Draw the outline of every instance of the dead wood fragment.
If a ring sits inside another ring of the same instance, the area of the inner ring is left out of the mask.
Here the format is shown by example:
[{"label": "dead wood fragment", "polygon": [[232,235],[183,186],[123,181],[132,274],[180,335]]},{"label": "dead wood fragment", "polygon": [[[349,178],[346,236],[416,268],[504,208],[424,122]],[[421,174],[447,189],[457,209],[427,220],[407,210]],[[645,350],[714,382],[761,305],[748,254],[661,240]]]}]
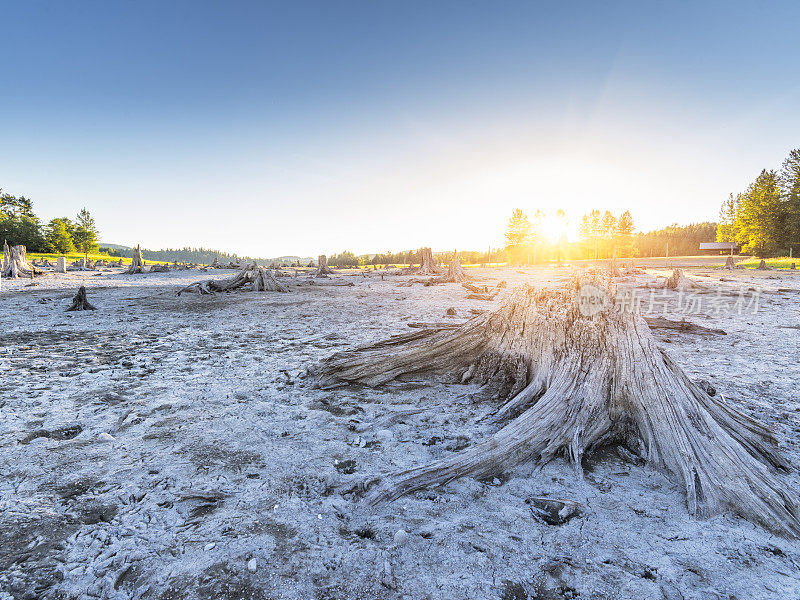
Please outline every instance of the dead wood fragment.
[{"label": "dead wood fragment", "polygon": [[560,499],[555,499],[543,497],[530,497],[525,500],[532,512],[534,516],[549,525],[561,525],[565,523],[582,512],[582,505],[572,500]]},{"label": "dead wood fragment", "polygon": [[[365,499],[370,503],[392,500],[406,494],[468,475],[480,479],[496,476],[527,460],[541,465],[560,455],[566,457],[580,473],[583,456],[604,444],[622,444],[684,486],[689,513],[706,517],[728,509],[787,537],[800,535],[800,507],[795,495],[775,473],[790,466],[779,452],[774,434],[765,426],[728,405],[723,398],[711,397],[659,347],[644,319],[635,312],[615,309],[616,287],[607,270],[580,274],[569,286],[536,290],[527,285],[518,288],[495,310],[473,318],[456,329],[422,329],[337,354],[308,369],[318,386],[340,382],[381,385],[404,375],[429,373],[482,386],[483,396],[503,401],[495,419],[508,423],[488,439],[450,457],[387,476]],[[609,300],[598,303],[599,311],[585,311],[583,299],[587,294],[602,295]]]},{"label": "dead wood fragment", "polygon": [[431,329],[454,329],[460,327],[463,323],[439,322],[407,322],[408,327],[414,328]]},{"label": "dead wood fragment", "polygon": [[724,330],[704,327],[685,320],[677,321],[668,319],[661,317],[645,317],[644,319],[651,329],[657,329],[675,331],[682,333],[690,333],[709,336],[723,335],[727,335]]},{"label": "dead wood fragment", "polygon": [[73,311],[96,310],[96,307],[89,303],[87,297],[85,286],[80,286],[77,294],[73,297],[71,306],[65,310],[68,311]]}]

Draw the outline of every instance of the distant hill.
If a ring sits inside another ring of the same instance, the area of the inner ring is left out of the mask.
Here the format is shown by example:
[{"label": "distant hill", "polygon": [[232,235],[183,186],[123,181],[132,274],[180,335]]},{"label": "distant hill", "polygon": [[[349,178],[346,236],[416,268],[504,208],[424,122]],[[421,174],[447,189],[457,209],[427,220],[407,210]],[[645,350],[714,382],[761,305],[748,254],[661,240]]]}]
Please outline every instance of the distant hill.
[{"label": "distant hill", "polygon": [[[186,247],[178,249],[166,249],[154,250],[143,248],[142,253],[145,260],[149,260],[169,262],[185,262],[201,264],[211,264],[217,257],[219,262],[225,264],[231,262],[246,262],[250,263],[254,261],[261,265],[268,265],[274,263],[287,266],[298,262],[302,265],[308,264],[312,259],[312,257],[284,256],[269,258],[244,256],[211,249]],[[101,252],[108,252],[111,256],[132,257],[133,248],[126,246],[112,243],[100,242],[99,247]]]}]

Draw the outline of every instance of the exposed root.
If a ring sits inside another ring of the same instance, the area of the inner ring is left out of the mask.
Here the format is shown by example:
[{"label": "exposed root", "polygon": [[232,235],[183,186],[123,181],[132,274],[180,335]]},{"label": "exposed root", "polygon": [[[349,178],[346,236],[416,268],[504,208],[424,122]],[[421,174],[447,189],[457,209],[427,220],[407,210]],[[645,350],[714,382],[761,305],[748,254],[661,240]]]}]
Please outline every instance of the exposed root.
[{"label": "exposed root", "polygon": [[37,269],[28,262],[26,248],[24,245],[16,245],[9,248],[8,243],[4,241],[2,266],[0,269],[0,276],[7,278],[32,277],[43,274],[41,270]]},{"label": "exposed root", "polygon": [[277,281],[270,270],[250,264],[237,274],[229,278],[218,280],[208,280],[193,283],[177,292],[178,296],[185,292],[199,293],[203,296],[217,292],[226,292],[245,288],[257,291],[289,292],[289,288]]},{"label": "exposed root", "polygon": [[[609,272],[584,274],[569,288],[538,290],[525,286],[517,289],[495,311],[475,317],[454,330],[423,329],[331,357],[310,371],[321,385],[338,381],[378,385],[407,374],[433,372],[484,385],[484,394],[506,401],[496,415],[499,421],[511,421],[489,439],[447,459],[391,475],[367,496],[367,502],[376,503],[465,476],[492,477],[525,461],[542,464],[563,455],[580,471],[583,455],[605,443],[622,443],[684,486],[689,513],[706,517],[728,509],[785,536],[800,534],[800,512],[794,496],[774,473],[776,469],[788,469],[788,464],[778,453],[776,439],[766,427],[709,395],[658,347],[647,323],[637,314],[615,309],[613,284]],[[581,302],[588,292],[607,296],[589,312]]]},{"label": "exposed root", "polygon": [[68,311],[75,311],[96,310],[96,307],[89,303],[87,297],[86,290],[84,286],[81,285],[77,293],[73,298],[71,306],[65,310]]}]

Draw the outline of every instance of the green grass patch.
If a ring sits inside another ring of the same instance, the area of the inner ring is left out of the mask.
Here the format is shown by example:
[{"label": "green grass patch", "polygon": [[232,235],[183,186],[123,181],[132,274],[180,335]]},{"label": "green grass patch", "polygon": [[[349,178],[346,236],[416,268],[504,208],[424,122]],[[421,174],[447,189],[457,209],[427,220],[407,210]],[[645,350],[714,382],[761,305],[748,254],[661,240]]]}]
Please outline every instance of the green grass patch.
[{"label": "green grass patch", "polygon": [[[792,263],[800,262],[797,258],[783,257],[777,257],[773,258],[769,258],[763,259],[768,267],[780,269],[789,269]],[[750,258],[744,261],[735,263],[738,265],[742,265],[744,268],[755,269],[760,265],[761,259],[757,258]]]},{"label": "green grass patch", "polygon": [[[29,260],[39,260],[46,259],[55,262],[61,256],[65,256],[68,263],[84,258],[84,254],[76,252],[65,254],[37,253],[28,253],[27,255]],[[93,253],[89,253],[88,257],[90,261],[95,262],[99,260],[104,260],[116,263],[121,259],[123,264],[130,264],[133,259],[122,257],[110,256],[107,254]],[[164,261],[156,261],[144,259],[147,265],[160,264],[172,264]]]}]

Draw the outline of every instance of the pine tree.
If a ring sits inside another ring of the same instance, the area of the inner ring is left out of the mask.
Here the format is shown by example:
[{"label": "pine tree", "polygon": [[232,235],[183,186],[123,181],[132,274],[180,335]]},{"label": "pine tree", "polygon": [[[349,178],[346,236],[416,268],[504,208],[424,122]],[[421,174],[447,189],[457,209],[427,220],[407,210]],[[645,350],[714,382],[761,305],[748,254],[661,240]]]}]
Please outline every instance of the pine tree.
[{"label": "pine tree", "polygon": [[617,222],[616,235],[619,253],[620,256],[628,256],[632,254],[633,240],[633,233],[635,228],[633,219],[629,210],[626,210],[620,217]]},{"label": "pine tree", "polygon": [[616,232],[617,220],[610,211],[605,211],[602,218],[601,225],[600,236],[604,241],[604,245],[606,248],[606,254],[610,256],[611,252],[610,246]]},{"label": "pine tree", "polygon": [[515,209],[509,220],[505,236],[507,243],[507,248],[512,258],[518,262],[521,262],[522,255],[531,240],[532,230],[531,224],[525,212],[520,209]]},{"label": "pine tree", "polygon": [[723,204],[720,209],[719,222],[717,227],[716,238],[718,242],[737,242],[736,218],[741,199],[741,194],[735,196],[731,193],[728,198]]},{"label": "pine tree", "polygon": [[784,200],[785,218],[783,235],[784,239],[784,246],[796,249],[800,247],[800,148],[791,151],[783,163],[780,175],[780,183],[782,195]]},{"label": "pine tree", "polygon": [[579,231],[581,238],[586,242],[594,242],[594,255],[596,261],[598,257],[598,249],[599,239],[602,234],[602,226],[601,213],[596,209],[587,215],[582,215]]},{"label": "pine tree", "polygon": [[97,243],[98,230],[93,219],[87,209],[83,208],[77,216],[76,223],[72,236],[73,242],[76,248],[88,258],[88,253],[98,248]]},{"label": "pine tree", "polygon": [[777,176],[774,170],[768,171],[765,168],[742,196],[740,207],[738,211],[735,226],[736,232],[740,235],[748,250],[754,252],[763,257],[776,253],[780,246],[782,229],[785,221],[785,213]]},{"label": "pine tree", "polygon": [[66,254],[73,251],[74,247],[71,232],[71,223],[66,219],[57,219],[50,220],[46,228],[45,237],[48,251],[59,254]]}]

